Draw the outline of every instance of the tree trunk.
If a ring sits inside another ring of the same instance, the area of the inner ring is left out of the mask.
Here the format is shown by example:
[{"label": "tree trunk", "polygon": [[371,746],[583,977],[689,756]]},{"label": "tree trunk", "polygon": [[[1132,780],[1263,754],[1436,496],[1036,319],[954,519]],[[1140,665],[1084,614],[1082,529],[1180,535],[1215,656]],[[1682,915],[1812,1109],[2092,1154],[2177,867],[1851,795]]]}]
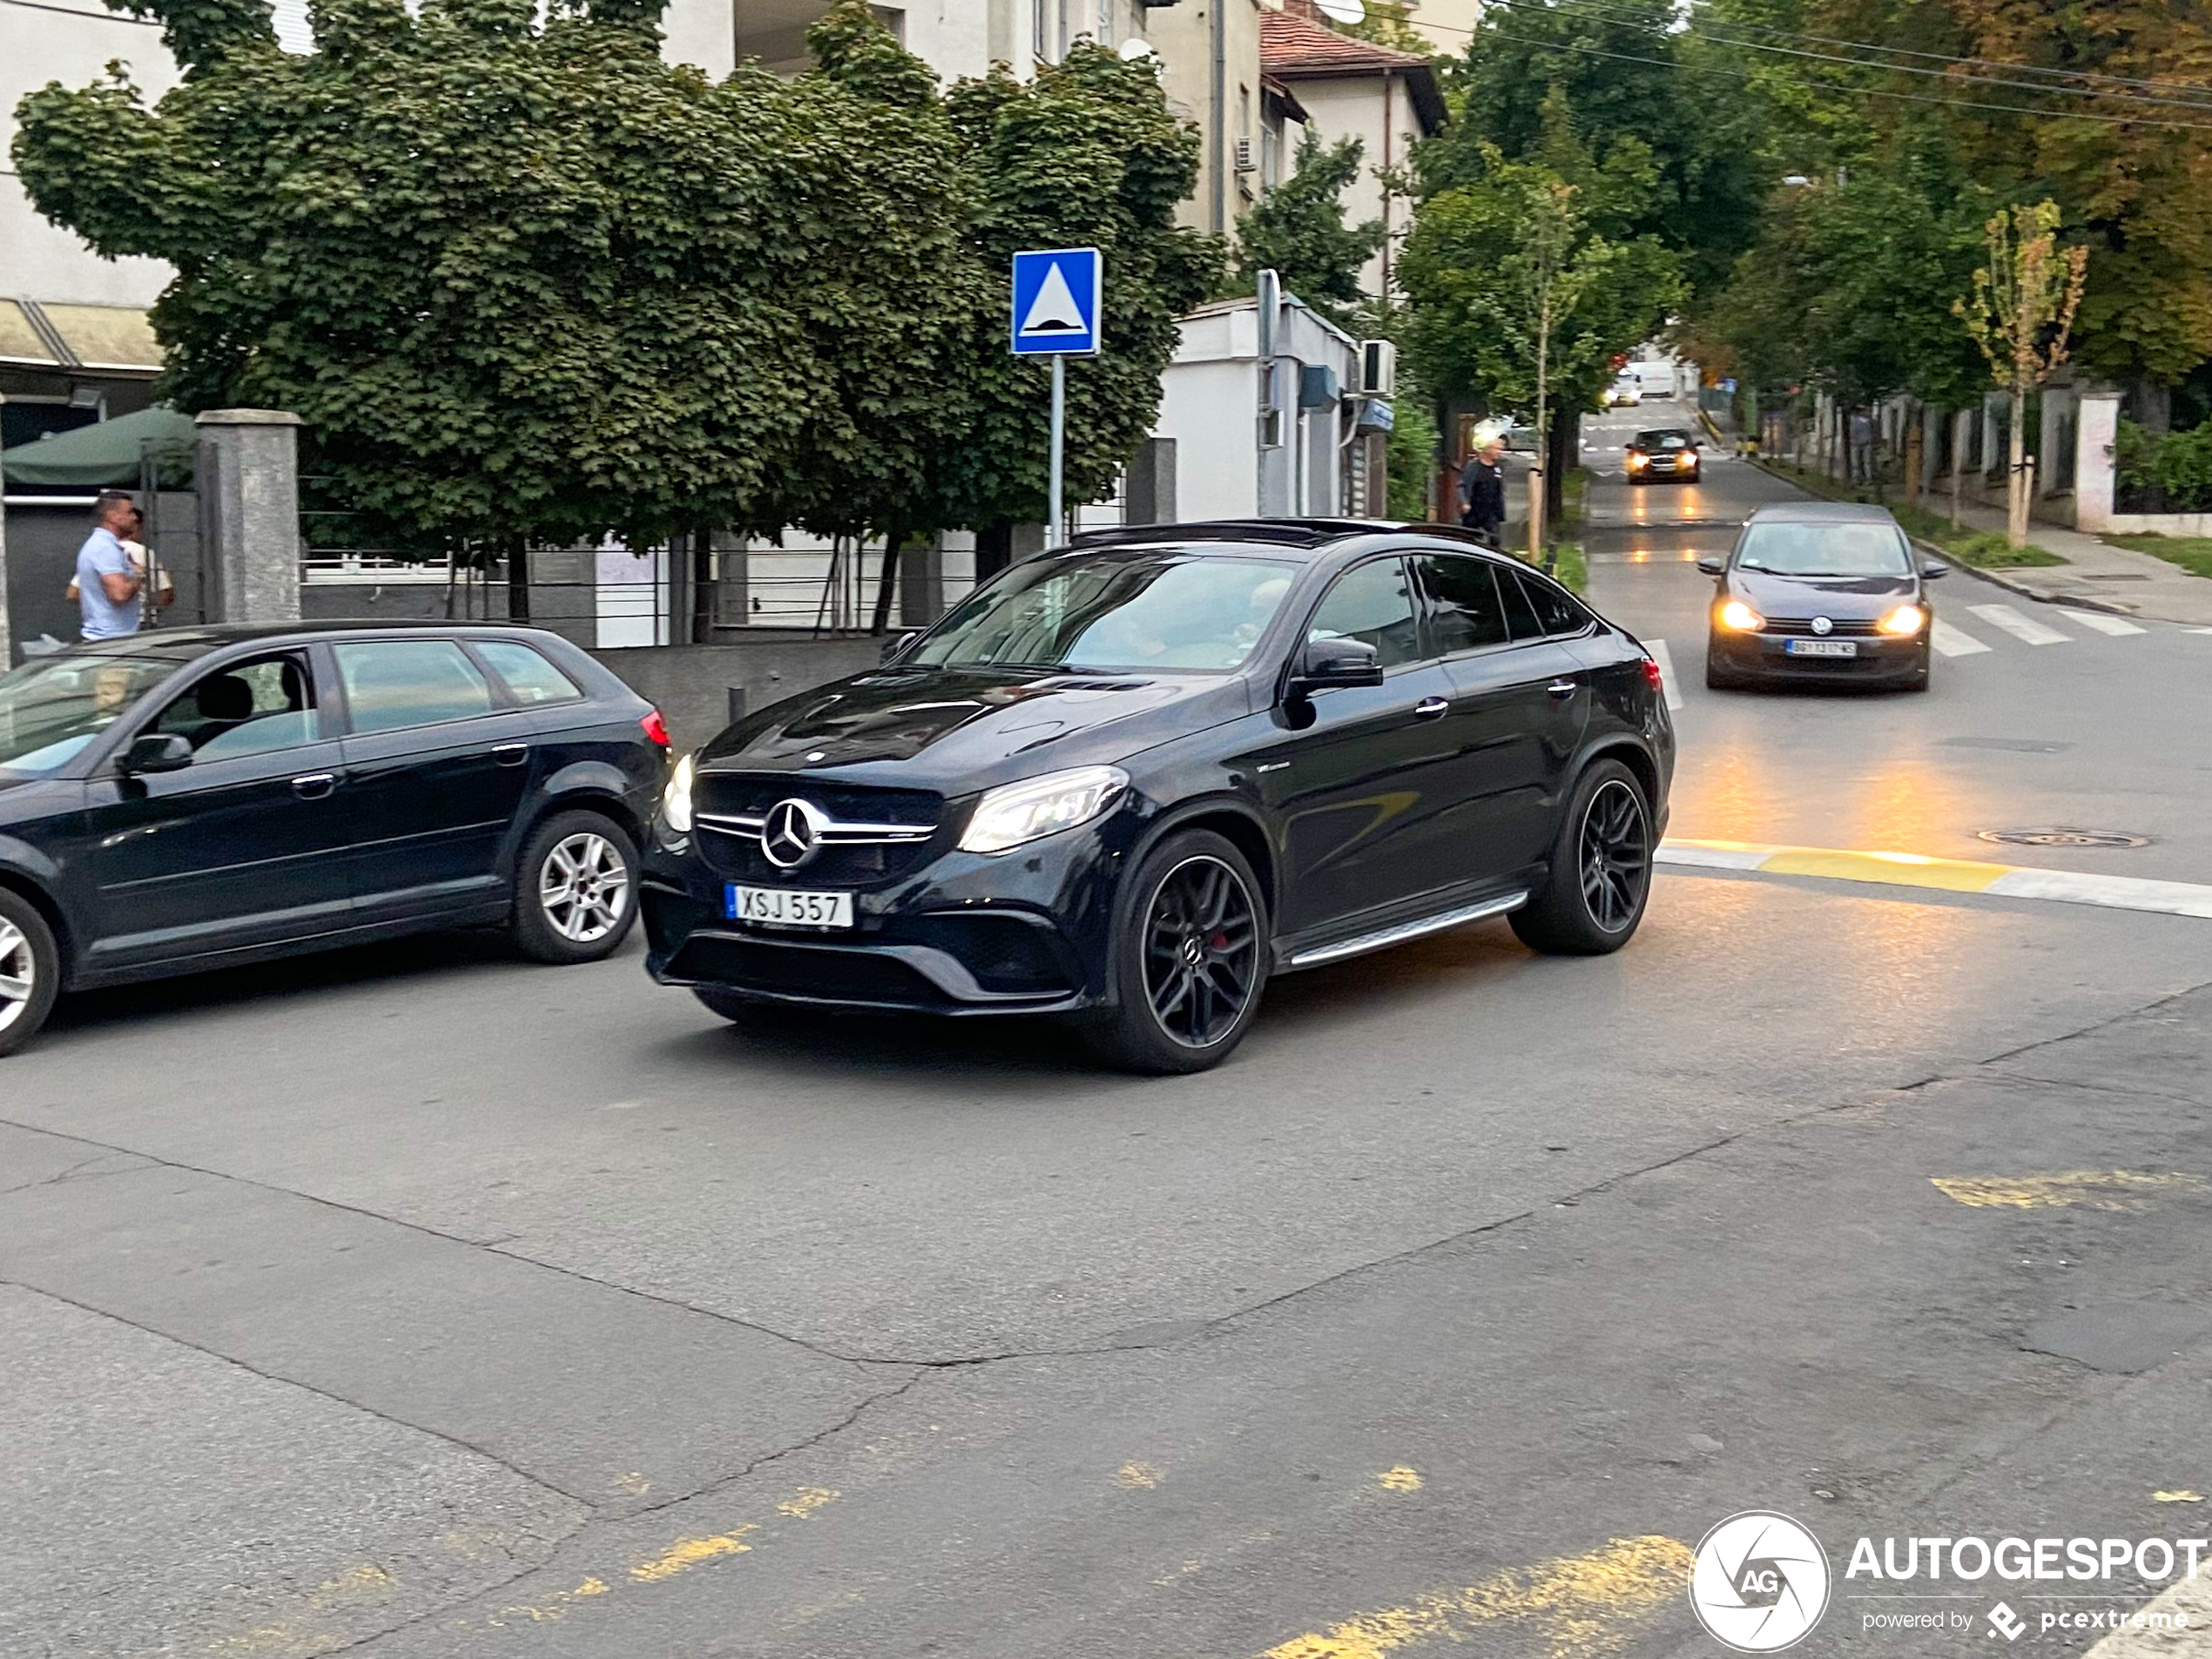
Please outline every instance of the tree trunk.
[{"label": "tree trunk", "polygon": [[880,567],[871,626],[872,634],[880,637],[888,631],[894,596],[906,533],[903,527],[895,526],[887,533]]},{"label": "tree trunk", "polygon": [[1906,428],[1905,450],[1905,494],[1907,505],[1917,506],[1919,498],[1924,445],[1923,428],[1924,418],[1918,409],[1912,411],[1912,417]]},{"label": "tree trunk", "polygon": [[1968,447],[1967,440],[1972,416],[1965,411],[1952,415],[1952,448],[1949,498],[1949,523],[1953,530],[1961,527],[1961,501],[1964,470]]},{"label": "tree trunk", "polygon": [[2027,545],[2029,502],[2027,477],[2026,442],[2027,383],[2025,374],[2016,376],[2009,419],[2007,516],[2007,542],[2013,549]]},{"label": "tree trunk", "polygon": [[1551,448],[1548,408],[1548,353],[1550,320],[1548,305],[1540,314],[1535,418],[1536,425],[1535,462],[1528,491],[1528,544],[1530,562],[1547,570],[1545,546],[1545,511],[1549,494],[1548,475]]}]

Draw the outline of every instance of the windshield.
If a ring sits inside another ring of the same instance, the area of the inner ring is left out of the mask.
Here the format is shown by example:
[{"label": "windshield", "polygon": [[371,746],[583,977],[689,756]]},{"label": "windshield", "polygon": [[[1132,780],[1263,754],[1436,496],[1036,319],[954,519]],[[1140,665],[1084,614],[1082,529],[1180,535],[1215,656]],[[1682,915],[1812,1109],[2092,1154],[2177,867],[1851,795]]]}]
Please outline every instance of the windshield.
[{"label": "windshield", "polygon": [[206,647],[192,649],[152,650],[119,653],[84,653],[36,658],[0,678],[0,772],[46,775],[65,765],[153,689]]},{"label": "windshield", "polygon": [[1093,669],[1231,670],[1243,663],[1276,613],[1296,568],[1281,561],[1195,554],[1186,550],[1143,550],[1035,560],[958,606],[912,654],[914,663],[946,666],[1025,665]]},{"label": "windshield", "polygon": [[1682,430],[1669,429],[1640,432],[1630,447],[1647,450],[1677,451],[1691,447],[1690,435]]},{"label": "windshield", "polygon": [[1892,524],[1878,522],[1811,523],[1774,522],[1747,526],[1736,558],[1739,568],[1781,575],[1807,577],[1902,577],[1912,573],[1905,537]]}]

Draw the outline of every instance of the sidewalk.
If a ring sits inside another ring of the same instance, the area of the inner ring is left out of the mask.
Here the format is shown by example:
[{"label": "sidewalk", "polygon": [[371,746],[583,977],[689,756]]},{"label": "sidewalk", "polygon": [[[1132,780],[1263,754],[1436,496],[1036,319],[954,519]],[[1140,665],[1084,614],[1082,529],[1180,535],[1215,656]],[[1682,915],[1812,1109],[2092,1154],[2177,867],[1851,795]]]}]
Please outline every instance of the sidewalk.
[{"label": "sidewalk", "polygon": [[[2198,577],[2155,556],[2111,545],[2091,536],[2037,521],[2030,525],[2030,542],[2067,561],[2063,566],[1979,570],[1976,572],[2034,598],[2062,604],[2079,604],[2194,626],[2212,626],[2212,580]],[[1968,504],[1961,508],[1960,520],[1973,528],[2003,533],[2006,516],[1999,510]],[[1947,504],[1939,498],[1925,503],[1937,511],[1945,511]]]}]

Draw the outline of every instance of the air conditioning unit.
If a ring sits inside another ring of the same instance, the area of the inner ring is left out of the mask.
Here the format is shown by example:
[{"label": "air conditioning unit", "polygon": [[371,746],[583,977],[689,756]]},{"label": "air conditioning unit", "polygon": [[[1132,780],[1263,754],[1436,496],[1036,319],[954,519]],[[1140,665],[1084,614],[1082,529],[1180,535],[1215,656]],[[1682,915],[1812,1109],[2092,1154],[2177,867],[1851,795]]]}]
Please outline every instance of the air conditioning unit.
[{"label": "air conditioning unit", "polygon": [[1385,340],[1372,340],[1361,342],[1359,347],[1360,381],[1358,390],[1364,396],[1389,397],[1395,395],[1397,347],[1393,342]]},{"label": "air conditioning unit", "polygon": [[1238,138],[1235,144],[1234,170],[1241,174],[1256,171],[1252,144],[1249,138]]}]

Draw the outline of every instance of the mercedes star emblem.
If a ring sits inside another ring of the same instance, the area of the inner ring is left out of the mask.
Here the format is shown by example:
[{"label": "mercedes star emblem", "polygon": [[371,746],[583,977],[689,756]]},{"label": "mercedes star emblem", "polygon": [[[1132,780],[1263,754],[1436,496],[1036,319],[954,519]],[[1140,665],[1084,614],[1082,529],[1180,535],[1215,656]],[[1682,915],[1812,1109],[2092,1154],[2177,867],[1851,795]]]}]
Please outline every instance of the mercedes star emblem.
[{"label": "mercedes star emblem", "polygon": [[786,799],[772,806],[763,819],[760,835],[763,853],[774,866],[786,870],[798,867],[812,859],[820,845],[821,832],[829,820],[812,804],[799,799]]},{"label": "mercedes star emblem", "polygon": [[1812,631],[1816,635],[1825,636],[1832,632],[1833,624],[1831,619],[1824,616],[1813,617],[1811,624]]}]

